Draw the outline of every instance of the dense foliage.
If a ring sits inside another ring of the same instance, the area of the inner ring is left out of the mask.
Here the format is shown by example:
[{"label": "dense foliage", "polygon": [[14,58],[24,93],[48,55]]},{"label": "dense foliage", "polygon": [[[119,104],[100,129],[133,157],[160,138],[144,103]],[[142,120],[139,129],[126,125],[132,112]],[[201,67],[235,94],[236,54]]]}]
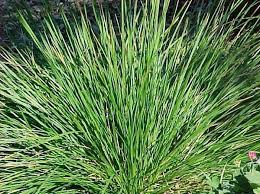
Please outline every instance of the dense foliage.
[{"label": "dense foliage", "polygon": [[260,192],[260,159],[254,159],[256,160],[251,160],[251,162],[246,164],[245,166],[241,167],[234,172],[229,179],[223,179],[224,177],[225,171],[225,167],[223,170],[220,177],[215,175],[213,177],[209,177],[207,176],[209,184],[212,188],[210,192],[207,193],[214,194],[235,194],[239,193],[254,194],[259,194]]},{"label": "dense foliage", "polygon": [[259,23],[259,17],[248,17],[249,8],[245,7],[235,16],[230,17],[239,5],[239,0],[223,10],[223,0],[212,13],[205,13],[200,10],[195,13],[187,13],[188,3],[180,10],[174,12],[172,20],[168,23],[168,0],[165,0],[162,8],[159,0],[145,2],[141,5],[121,3],[121,17],[113,20],[107,13],[96,9],[96,22],[98,29],[93,29],[83,10],[80,21],[71,22],[63,15],[65,31],[61,31],[50,18],[45,21],[45,29],[40,36],[36,35],[22,16],[21,21],[36,46],[27,50],[6,51],[2,48],[0,66],[0,193],[154,193],[160,193],[167,190],[172,191],[203,190],[203,184],[199,176],[207,172],[217,172],[225,166],[242,157],[249,150],[259,150],[260,95],[259,90],[260,34],[255,33],[255,28]]}]

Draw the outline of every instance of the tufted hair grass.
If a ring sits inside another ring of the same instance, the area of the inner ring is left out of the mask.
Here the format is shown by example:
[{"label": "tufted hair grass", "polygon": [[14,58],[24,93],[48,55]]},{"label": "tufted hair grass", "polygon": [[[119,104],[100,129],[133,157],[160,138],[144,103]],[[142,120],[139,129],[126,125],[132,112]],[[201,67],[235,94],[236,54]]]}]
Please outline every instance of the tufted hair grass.
[{"label": "tufted hair grass", "polygon": [[22,15],[19,19],[36,46],[32,49],[11,51],[1,49],[0,70],[0,193],[21,193],[25,194],[54,193],[127,193],[131,194],[144,193],[161,193],[169,191],[203,190],[203,185],[200,178],[205,173],[213,173],[219,171],[226,165],[227,172],[234,160],[242,160],[247,150],[259,150],[260,95],[259,91],[260,33],[255,33],[255,28],[259,23],[259,17],[248,16],[249,8],[245,6],[234,18],[230,18],[241,2],[232,3],[227,9],[222,8],[225,1],[221,1],[213,12],[206,13],[201,10],[191,17],[187,14],[189,3],[174,12],[170,23],[167,23],[169,0],[165,0],[163,4],[158,0],[144,2],[140,8],[136,3],[128,5],[122,1],[120,17],[113,19],[104,11],[95,9],[95,20],[99,30],[94,30],[86,15],[86,9],[82,12],[81,19],[72,22],[63,14],[63,21],[66,30],[62,32],[50,18],[45,20],[44,29],[38,37]]}]

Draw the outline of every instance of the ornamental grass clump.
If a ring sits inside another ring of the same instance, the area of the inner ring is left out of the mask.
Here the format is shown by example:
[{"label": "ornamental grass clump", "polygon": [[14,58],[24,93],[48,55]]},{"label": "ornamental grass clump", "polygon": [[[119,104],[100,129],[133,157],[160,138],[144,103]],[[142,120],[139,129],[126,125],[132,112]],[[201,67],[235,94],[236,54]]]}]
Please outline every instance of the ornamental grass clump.
[{"label": "ornamental grass clump", "polygon": [[204,187],[200,177],[205,173],[217,173],[226,165],[226,172],[233,161],[243,159],[248,150],[259,150],[260,95],[259,90],[260,34],[254,32],[259,22],[259,16],[249,16],[250,7],[246,6],[241,7],[237,0],[224,9],[224,0],[211,12],[206,13],[201,10],[191,14],[188,4],[168,14],[169,0],[162,2],[155,0],[145,2],[141,5],[121,3],[121,16],[114,20],[103,10],[94,9],[97,28],[94,28],[86,16],[86,9],[81,14],[81,19],[72,22],[63,14],[64,29],[62,32],[51,19],[45,19],[44,30],[37,36],[22,15],[19,19],[34,43],[34,47],[30,47],[26,50],[1,50],[0,73],[0,193],[120,193],[124,194],[153,193],[200,190]]}]

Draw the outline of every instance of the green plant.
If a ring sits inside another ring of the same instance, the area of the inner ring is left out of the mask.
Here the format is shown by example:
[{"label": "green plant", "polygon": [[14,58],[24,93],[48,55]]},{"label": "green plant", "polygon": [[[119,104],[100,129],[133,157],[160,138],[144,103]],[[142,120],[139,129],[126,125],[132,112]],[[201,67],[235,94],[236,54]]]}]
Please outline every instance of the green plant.
[{"label": "green plant", "polygon": [[217,194],[238,194],[236,193],[243,194],[259,194],[260,184],[260,162],[259,160],[257,161],[252,161],[241,168],[235,171],[232,175],[231,179],[223,180],[223,178],[224,170],[222,173],[221,178],[215,175],[211,178],[207,176],[209,184],[212,188],[210,193]]},{"label": "green plant", "polygon": [[98,30],[94,31],[84,13],[80,20],[71,24],[64,14],[63,19],[66,30],[64,35],[51,19],[45,21],[45,30],[38,37],[21,15],[21,21],[37,48],[12,52],[2,49],[0,67],[0,192],[7,193],[162,193],[168,190],[183,192],[189,190],[202,190],[204,184],[199,177],[205,172],[215,171],[236,159],[243,159],[243,153],[250,149],[259,149],[259,60],[259,34],[253,32],[259,21],[259,17],[247,17],[249,8],[244,7],[235,19],[230,20],[231,13],[239,6],[239,2],[233,3],[223,12],[223,0],[213,13],[205,13],[201,11],[189,18],[187,5],[174,13],[171,23],[166,23],[169,0],[164,1],[162,8],[159,0],[145,2],[140,6],[121,3],[121,16],[114,24],[108,14],[102,11],[95,11]]}]

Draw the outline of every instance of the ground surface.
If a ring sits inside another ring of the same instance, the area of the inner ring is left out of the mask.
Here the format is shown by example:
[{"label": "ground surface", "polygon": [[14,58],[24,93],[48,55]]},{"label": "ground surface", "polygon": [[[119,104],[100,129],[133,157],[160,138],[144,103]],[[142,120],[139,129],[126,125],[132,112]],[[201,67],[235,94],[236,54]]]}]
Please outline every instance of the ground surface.
[{"label": "ground surface", "polygon": [[[9,46],[16,43],[14,42],[23,42],[24,37],[19,25],[16,15],[18,10],[30,10],[32,14],[33,19],[37,21],[42,19],[45,15],[51,13],[55,17],[59,17],[61,10],[65,10],[68,11],[72,9],[77,9],[84,3],[91,5],[91,0],[85,0],[83,3],[83,0],[26,0],[0,0],[0,46]],[[110,5],[116,7],[119,1],[117,0],[108,0]],[[98,0],[95,2],[101,3],[104,1],[102,0]]]},{"label": "ground surface", "polygon": [[[18,21],[16,16],[17,14],[17,10],[25,10],[30,11],[35,21],[39,21],[47,15],[51,13],[51,15],[58,19],[62,10],[64,10],[67,12],[71,12],[71,10],[78,10],[84,4],[90,5],[93,0],[0,0],[0,46],[5,46],[10,47],[11,45],[16,46],[20,44],[23,44],[26,38],[25,38]],[[97,3],[105,4],[103,3],[107,1],[111,12],[119,13],[119,7],[120,0],[96,0]],[[179,3],[181,5],[188,1],[185,0],[180,0]],[[205,1],[210,2],[210,0],[203,0]],[[174,3],[171,3],[172,7]],[[171,2],[176,2],[175,0],[173,1]],[[88,6],[90,8],[92,7]]]}]

